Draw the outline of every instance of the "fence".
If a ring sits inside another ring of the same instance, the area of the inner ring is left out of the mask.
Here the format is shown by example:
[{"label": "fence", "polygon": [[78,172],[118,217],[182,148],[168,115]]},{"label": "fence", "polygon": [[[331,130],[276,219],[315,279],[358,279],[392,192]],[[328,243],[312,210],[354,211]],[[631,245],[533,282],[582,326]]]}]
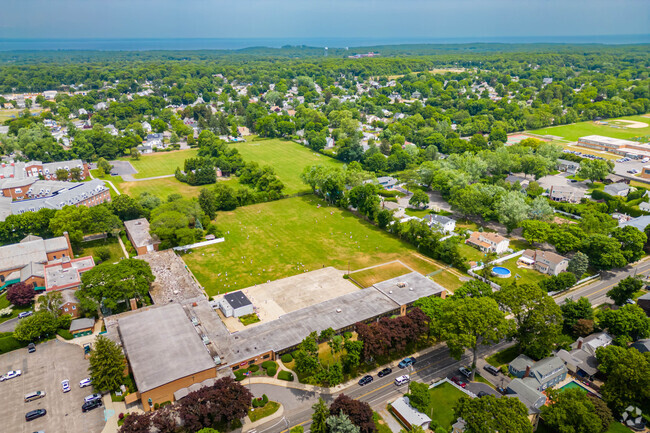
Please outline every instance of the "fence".
[{"label": "fence", "polygon": [[217,238],[217,239],[206,241],[188,245],[173,247],[174,252],[175,251],[186,251],[190,249],[195,248],[201,247],[214,244],[223,242],[226,239],[222,238]]},{"label": "fence", "polygon": [[470,391],[454,383],[447,378],[442,379],[437,382],[433,383],[429,386],[430,389],[440,385],[444,383],[448,383],[469,396],[472,398],[477,398],[477,395]]}]

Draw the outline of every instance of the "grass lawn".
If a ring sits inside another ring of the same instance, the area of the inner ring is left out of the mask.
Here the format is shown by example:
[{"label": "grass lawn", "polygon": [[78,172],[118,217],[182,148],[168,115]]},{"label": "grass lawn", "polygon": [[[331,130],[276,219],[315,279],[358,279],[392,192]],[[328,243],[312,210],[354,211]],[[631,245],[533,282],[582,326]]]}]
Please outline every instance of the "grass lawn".
[{"label": "grass lawn", "polygon": [[498,368],[503,365],[509,363],[516,358],[519,354],[516,346],[512,346],[490,356],[485,359],[491,365]]},{"label": "grass lawn", "polygon": [[247,315],[241,316],[239,318],[241,322],[244,326],[247,326],[254,323],[260,322],[259,318],[255,313]]},{"label": "grass lawn", "polygon": [[467,395],[448,383],[444,383],[429,390],[431,398],[426,414],[431,417],[432,421],[436,421],[446,431],[450,431],[452,424],[456,422],[456,418],[454,415],[454,409],[458,400]]},{"label": "grass lawn", "polygon": [[441,267],[434,262],[423,259],[412,246],[401,240],[339,208],[327,206],[325,202],[310,194],[277,201],[242,207],[230,212],[218,212],[217,225],[224,235],[226,242],[203,247],[183,256],[185,262],[210,295],[227,292],[329,266],[344,270],[355,270],[399,259],[418,272],[427,274]]},{"label": "grass lawn", "polygon": [[480,382],[486,384],[491,387],[494,388],[494,385],[486,379],[479,374],[480,373],[475,373],[474,381],[476,382]]},{"label": "grass lawn", "polygon": [[249,419],[253,422],[273,414],[280,408],[280,404],[273,401],[269,401],[264,407],[260,408],[253,408],[249,409],[248,413]]},{"label": "grass lawn", "polygon": [[485,254],[476,248],[468,245],[463,242],[459,243],[459,250],[461,254],[469,261],[474,261],[476,262],[485,260]]},{"label": "grass lawn", "polygon": [[102,239],[93,241],[85,242],[81,243],[81,248],[78,254],[75,254],[75,257],[91,256],[96,257],[96,249],[103,247],[107,247],[111,253],[110,257],[107,261],[112,263],[117,261],[124,257],[124,254],[116,237],[109,236],[107,239],[103,240]]},{"label": "grass lawn", "polygon": [[423,218],[433,212],[429,209],[416,209],[406,208],[405,211],[406,215],[412,216],[420,218]]},{"label": "grass lawn", "polygon": [[185,183],[178,181],[175,177],[165,178],[142,181],[134,182],[122,182],[119,187],[122,193],[135,197],[144,192],[148,192],[158,197],[165,201],[168,195],[176,193],[180,194],[187,198],[197,197],[202,188],[211,187],[211,185],[191,186]]},{"label": "grass lawn", "polygon": [[316,164],[328,166],[340,166],[342,163],[334,159],[313,151],[306,147],[291,141],[276,139],[259,139],[255,142],[251,136],[247,142],[235,143],[230,143],[229,146],[238,149],[245,161],[250,162],[256,162],[262,165],[268,165],[274,168],[276,173],[285,186],[284,194],[292,194],[311,190],[308,186],[301,181],[300,175],[305,167]]},{"label": "grass lawn", "polygon": [[141,155],[140,159],[136,160],[126,157],[119,159],[129,161],[138,172],[137,174],[133,175],[136,178],[143,178],[166,175],[174,174],[177,167],[183,168],[185,159],[196,157],[198,154],[198,149],[183,150],[166,152],[158,152],[150,154]]},{"label": "grass lawn", "polygon": [[431,276],[434,281],[439,284],[453,292],[465,283],[460,280],[458,276],[453,273],[449,270],[446,270],[438,274]]},{"label": "grass lawn", "polygon": [[[25,110],[23,109],[19,109],[0,109],[0,123],[2,123],[6,120],[18,118],[20,114]],[[30,113],[38,115],[43,111],[39,109],[30,109]]]},{"label": "grass lawn", "polygon": [[352,279],[364,288],[369,287],[376,283],[400,276],[411,272],[410,270],[400,263],[391,263],[375,268],[349,274],[351,279]]},{"label": "grass lawn", "polygon": [[[108,174],[103,176],[99,176],[99,169],[93,169],[89,171],[94,178],[112,182],[116,189],[117,188],[119,192],[123,192],[121,188],[121,184],[123,183],[121,176],[112,176]],[[112,199],[118,195],[112,187],[108,184],[105,185],[109,188]]]},{"label": "grass lawn", "polygon": [[[19,313],[26,311],[32,310],[33,306],[34,305],[30,305],[25,307],[12,307],[11,315],[6,317],[0,317],[0,323],[4,322],[13,318],[17,317]],[[6,290],[0,297],[0,310],[4,309],[11,306],[10,302],[6,299]]]},{"label": "grass lawn", "polygon": [[[538,130],[530,131],[531,133],[542,135],[550,135],[562,137],[566,140],[573,141],[577,141],[580,137],[590,135],[599,135],[622,139],[629,139],[640,136],[645,136],[650,135],[650,126],[643,128],[626,128],[610,126],[612,122],[616,123],[616,119],[605,119],[602,121],[610,123],[607,125],[597,125],[592,121],[580,122],[575,124],[558,126]],[[639,116],[627,116],[619,119],[624,119],[642,122],[650,125],[650,118]]]},{"label": "grass lawn", "polygon": [[508,284],[516,281],[520,284],[534,284],[548,278],[548,276],[532,269],[522,268],[517,267],[518,256],[513,258],[495,265],[507,268],[511,271],[511,276],[508,278],[499,278],[492,276],[491,279],[500,285]]}]

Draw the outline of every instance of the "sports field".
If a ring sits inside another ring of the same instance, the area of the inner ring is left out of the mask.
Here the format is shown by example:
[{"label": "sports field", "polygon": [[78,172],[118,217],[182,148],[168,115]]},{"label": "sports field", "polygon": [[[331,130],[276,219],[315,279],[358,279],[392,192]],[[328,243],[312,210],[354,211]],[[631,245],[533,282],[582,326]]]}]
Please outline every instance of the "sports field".
[{"label": "sports field", "polygon": [[352,271],[397,260],[426,275],[442,267],[418,254],[410,245],[338,208],[328,206],[312,194],[282,200],[239,208],[231,212],[218,212],[217,223],[225,238],[225,242],[201,248],[183,256],[185,262],[210,295],[231,291],[329,266],[339,269]]},{"label": "sports field", "polygon": [[254,141],[250,137],[247,142],[228,144],[238,150],[246,162],[256,162],[262,165],[268,165],[274,168],[276,173],[285,186],[285,194],[293,194],[310,190],[310,188],[301,181],[300,175],[306,166],[317,164],[332,166],[341,165],[339,161],[313,151],[295,142],[277,139],[258,139]]},{"label": "sports field", "polygon": [[625,139],[629,139],[640,136],[646,136],[650,135],[650,118],[641,116],[627,116],[620,119],[642,122],[649,126],[642,128],[620,127],[625,123],[618,124],[617,119],[604,119],[603,122],[607,122],[607,125],[600,125],[590,121],[573,124],[552,127],[531,131],[531,133],[542,135],[551,135],[561,137],[565,140],[572,141],[577,141],[580,137],[590,135],[599,135],[616,138]]},{"label": "sports field", "polygon": [[185,160],[194,157],[198,156],[198,149],[189,149],[185,150],[166,152],[160,152],[142,155],[139,160],[134,160],[130,158],[122,158],[120,159],[129,161],[138,172],[138,173],[132,176],[135,178],[145,178],[165,175],[174,174],[177,167],[183,169]]},{"label": "sports field", "polygon": [[179,181],[173,177],[134,182],[121,182],[118,187],[122,193],[127,194],[133,197],[136,197],[143,192],[148,192],[164,200],[171,194],[177,193],[182,195],[187,198],[198,196],[201,188],[208,188],[213,185],[191,186],[185,183]]}]

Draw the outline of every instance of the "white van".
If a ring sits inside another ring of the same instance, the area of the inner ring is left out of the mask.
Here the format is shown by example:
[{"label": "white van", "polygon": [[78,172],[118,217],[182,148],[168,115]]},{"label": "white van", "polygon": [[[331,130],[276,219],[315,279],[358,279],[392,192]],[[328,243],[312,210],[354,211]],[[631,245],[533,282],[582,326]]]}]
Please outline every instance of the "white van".
[{"label": "white van", "polygon": [[408,375],[404,375],[397,377],[394,382],[396,384],[394,385],[400,386],[409,382],[410,380],[410,376]]},{"label": "white van", "polygon": [[24,401],[26,403],[45,397],[46,393],[45,391],[36,391],[25,395]]}]

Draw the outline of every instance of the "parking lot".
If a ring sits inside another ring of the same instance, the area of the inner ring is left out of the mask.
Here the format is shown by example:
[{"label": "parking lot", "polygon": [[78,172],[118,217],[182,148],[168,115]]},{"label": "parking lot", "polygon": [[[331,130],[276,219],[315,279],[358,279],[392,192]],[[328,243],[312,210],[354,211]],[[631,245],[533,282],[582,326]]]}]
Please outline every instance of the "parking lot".
[{"label": "parking lot", "polygon": [[[99,408],[83,414],[81,408],[85,397],[93,392],[92,387],[79,388],[79,381],[88,376],[88,361],[84,359],[82,347],[52,340],[36,346],[36,352],[29,354],[25,348],[0,355],[0,373],[5,374],[11,370],[22,370],[21,376],[0,383],[0,419],[2,423],[1,431],[16,433],[31,433],[37,431],[44,431],[48,433],[100,433],[105,423],[103,409]],[[29,422],[25,422],[25,415],[28,411],[43,408],[48,411],[45,416]],[[28,403],[24,403],[24,395],[35,391],[46,391],[46,397]],[[64,378],[70,380],[71,391],[64,394],[61,389],[61,382]]]}]

